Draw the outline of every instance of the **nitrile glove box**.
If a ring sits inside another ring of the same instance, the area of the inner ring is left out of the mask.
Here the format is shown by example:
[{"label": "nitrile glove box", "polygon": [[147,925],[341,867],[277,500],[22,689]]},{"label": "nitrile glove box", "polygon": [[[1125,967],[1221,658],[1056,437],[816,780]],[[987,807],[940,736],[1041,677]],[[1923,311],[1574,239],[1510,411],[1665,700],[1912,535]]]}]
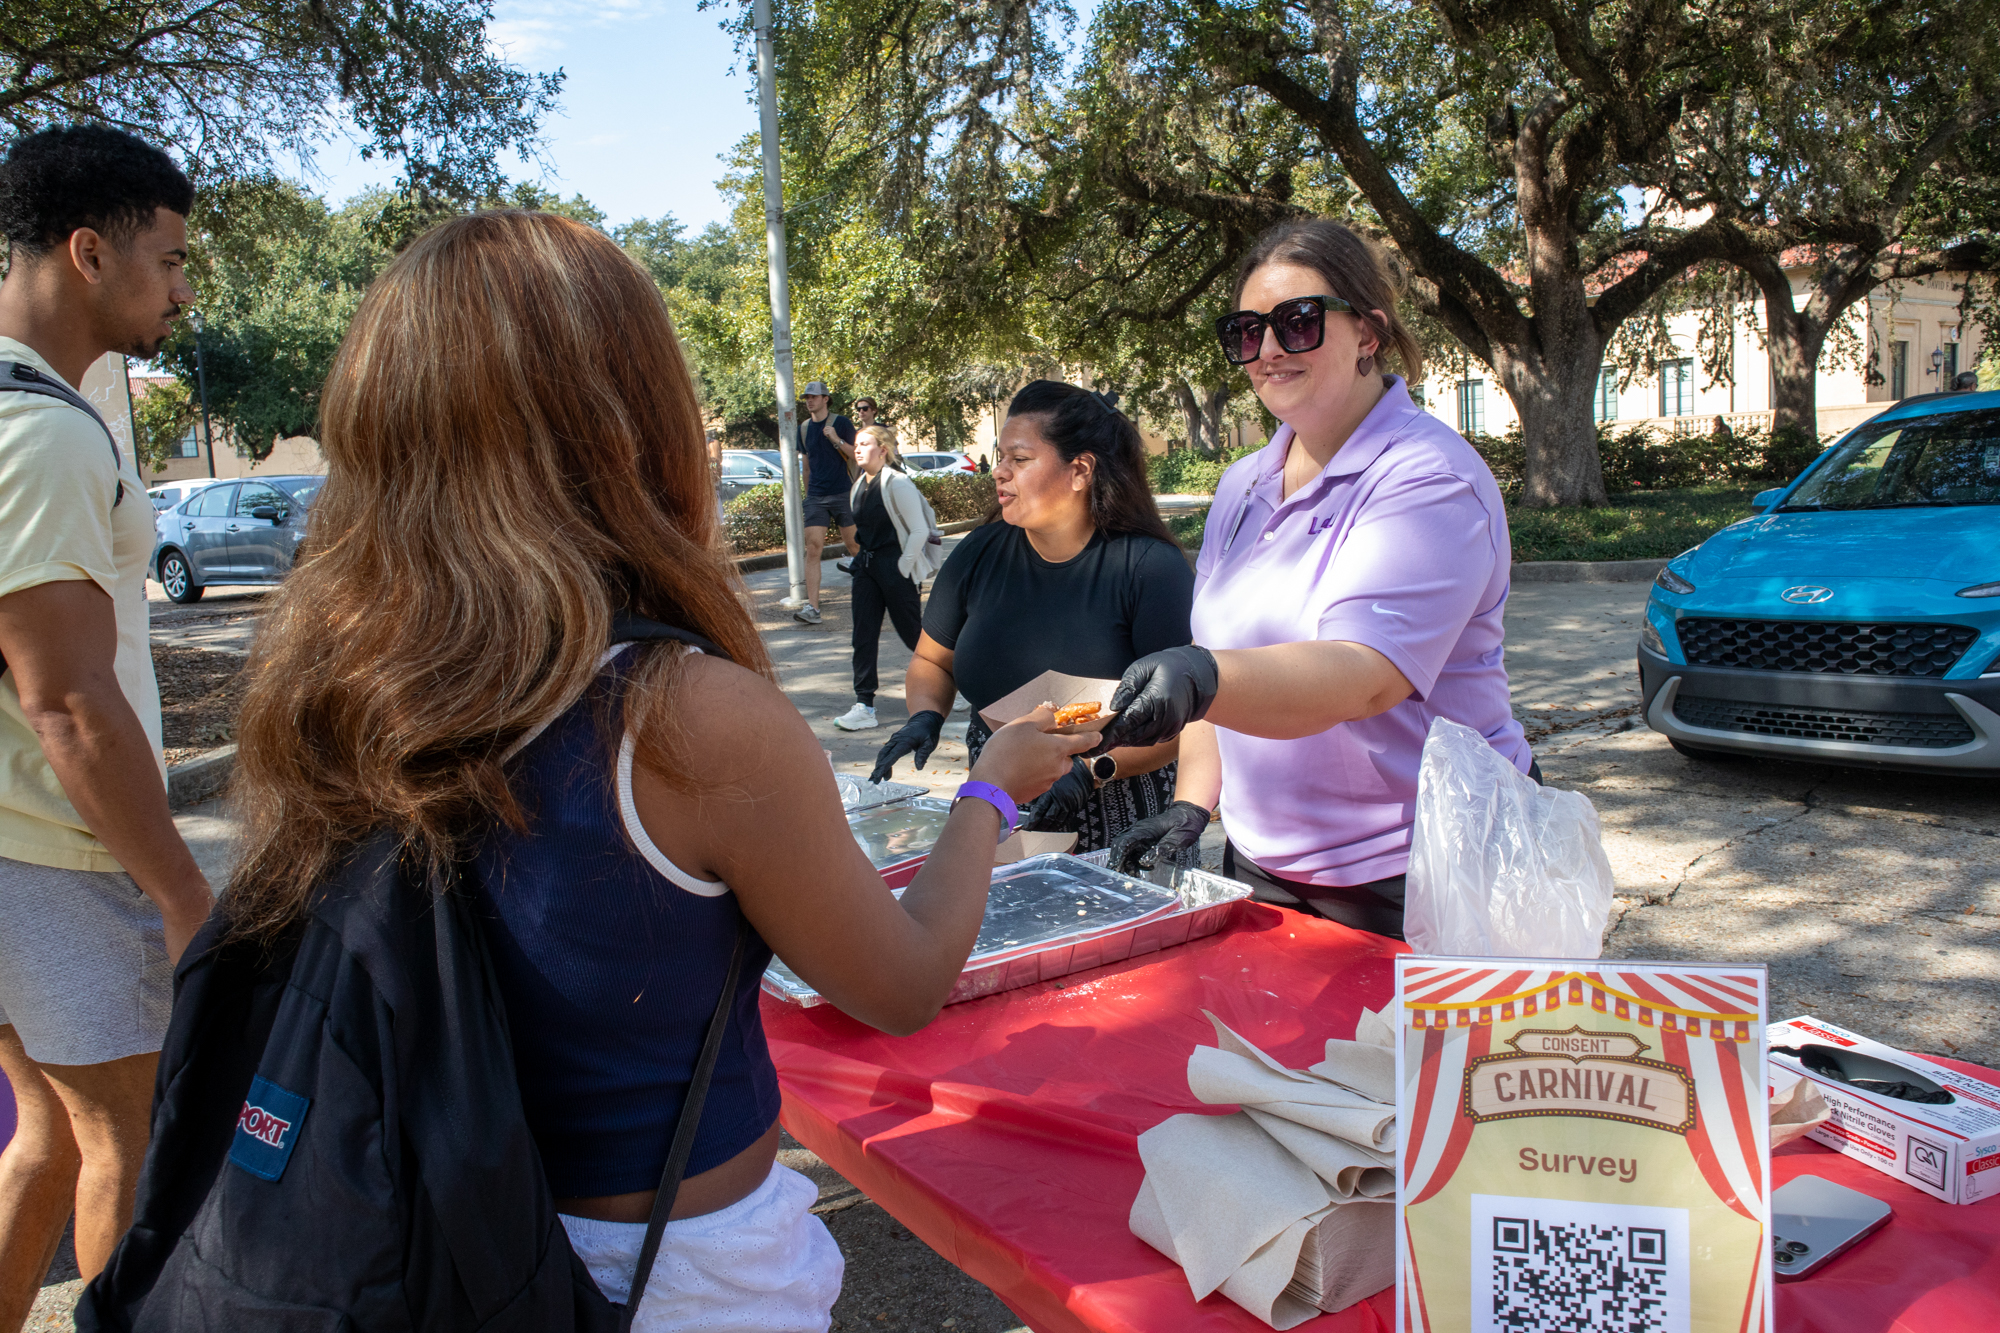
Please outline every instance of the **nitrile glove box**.
[{"label": "nitrile glove box", "polygon": [[[1831,1110],[1830,1118],[1806,1136],[1948,1203],[1969,1204],[2000,1194],[2000,1088],[1923,1057],[1892,1048],[1808,1015],[1769,1027],[1769,1059],[1780,1093],[1800,1076],[1814,1081]],[[1905,1091],[1948,1095],[1945,1102],[1913,1101],[1886,1091],[1899,1085]]]}]

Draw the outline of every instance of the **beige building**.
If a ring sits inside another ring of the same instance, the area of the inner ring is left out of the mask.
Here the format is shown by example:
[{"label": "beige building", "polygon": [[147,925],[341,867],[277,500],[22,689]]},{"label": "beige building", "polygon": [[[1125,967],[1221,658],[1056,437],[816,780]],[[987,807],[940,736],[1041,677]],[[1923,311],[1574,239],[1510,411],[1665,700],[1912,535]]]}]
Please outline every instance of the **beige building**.
[{"label": "beige building", "polygon": [[[1817,375],[1816,402],[1820,436],[1837,435],[1904,398],[1947,389],[1958,372],[1977,369],[1982,349],[1977,322],[1961,320],[1959,286],[1946,276],[1879,289],[1843,315],[1844,327],[1828,338]],[[1622,428],[1646,426],[1664,435],[1707,432],[1719,416],[1734,427],[1769,426],[1771,416],[1769,364],[1761,337],[1764,312],[1760,301],[1744,307],[1734,327],[1730,358],[1733,383],[1708,381],[1695,345],[1699,314],[1692,311],[1671,317],[1669,327],[1680,356],[1663,361],[1658,375],[1627,379],[1609,364],[1602,368],[1594,405],[1596,420]],[[1442,358],[1430,365],[1421,391],[1427,408],[1466,434],[1502,435],[1519,423],[1513,403],[1487,367],[1473,360],[1463,372]],[[1803,267],[1790,270],[1796,298],[1803,304],[1810,275]],[[1861,353],[1859,366],[1842,344]],[[1869,366],[1881,382],[1870,383]]]},{"label": "beige building", "polygon": [[[181,440],[178,451],[170,454],[163,466],[146,479],[150,485],[201,477],[234,478],[248,476],[323,475],[327,468],[316,442],[306,435],[280,440],[267,458],[256,462],[238,452],[224,428],[211,422],[214,448],[213,468],[201,421],[198,416]],[[125,376],[130,389],[124,413],[122,441],[130,443],[130,403],[143,398],[153,387],[168,383],[172,377],[131,374]],[[106,362],[123,362],[114,355]]]}]

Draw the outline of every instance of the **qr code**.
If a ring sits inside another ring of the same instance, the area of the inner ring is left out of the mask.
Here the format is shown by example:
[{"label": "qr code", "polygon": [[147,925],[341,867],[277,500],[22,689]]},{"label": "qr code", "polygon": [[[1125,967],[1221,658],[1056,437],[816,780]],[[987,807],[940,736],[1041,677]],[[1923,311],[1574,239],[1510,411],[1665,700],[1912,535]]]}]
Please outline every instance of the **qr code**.
[{"label": "qr code", "polygon": [[1472,1329],[1481,1333],[1685,1333],[1689,1330],[1687,1212],[1681,1209],[1475,1194],[1472,1198]]}]

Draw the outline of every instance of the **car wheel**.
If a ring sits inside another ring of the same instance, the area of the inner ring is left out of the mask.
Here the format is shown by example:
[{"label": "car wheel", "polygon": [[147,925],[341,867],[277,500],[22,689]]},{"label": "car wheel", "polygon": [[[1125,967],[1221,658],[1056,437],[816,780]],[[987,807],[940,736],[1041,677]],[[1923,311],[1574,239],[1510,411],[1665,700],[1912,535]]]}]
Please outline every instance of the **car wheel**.
[{"label": "car wheel", "polygon": [[1738,762],[1746,757],[1733,752],[1694,746],[1685,743],[1677,739],[1669,738],[1670,746],[1684,756],[1694,760],[1708,762]]},{"label": "car wheel", "polygon": [[159,563],[161,585],[172,602],[180,604],[194,603],[202,598],[204,588],[194,582],[191,570],[184,557],[179,551],[168,551],[161,556]]}]

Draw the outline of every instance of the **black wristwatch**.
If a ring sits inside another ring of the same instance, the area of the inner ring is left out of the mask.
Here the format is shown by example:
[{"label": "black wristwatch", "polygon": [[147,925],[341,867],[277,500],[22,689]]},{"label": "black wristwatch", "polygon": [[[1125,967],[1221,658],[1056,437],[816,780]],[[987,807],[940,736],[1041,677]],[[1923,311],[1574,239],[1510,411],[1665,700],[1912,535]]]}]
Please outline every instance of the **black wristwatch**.
[{"label": "black wristwatch", "polygon": [[1096,785],[1100,787],[1117,777],[1117,764],[1115,759],[1109,752],[1098,756],[1088,761],[1090,773]]}]

